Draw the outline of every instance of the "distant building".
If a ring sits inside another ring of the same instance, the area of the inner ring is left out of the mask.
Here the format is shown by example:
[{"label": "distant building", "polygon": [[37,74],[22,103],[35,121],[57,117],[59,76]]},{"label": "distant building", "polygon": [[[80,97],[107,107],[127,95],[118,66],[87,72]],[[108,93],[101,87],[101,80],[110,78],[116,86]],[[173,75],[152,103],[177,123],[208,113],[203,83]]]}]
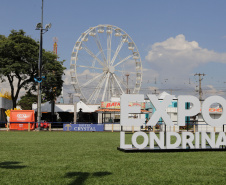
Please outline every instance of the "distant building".
[{"label": "distant building", "polygon": [[4,122],[5,124],[6,120],[6,116],[5,112],[6,110],[11,109],[13,108],[13,104],[12,100],[7,99],[2,97],[0,97],[0,122]]}]

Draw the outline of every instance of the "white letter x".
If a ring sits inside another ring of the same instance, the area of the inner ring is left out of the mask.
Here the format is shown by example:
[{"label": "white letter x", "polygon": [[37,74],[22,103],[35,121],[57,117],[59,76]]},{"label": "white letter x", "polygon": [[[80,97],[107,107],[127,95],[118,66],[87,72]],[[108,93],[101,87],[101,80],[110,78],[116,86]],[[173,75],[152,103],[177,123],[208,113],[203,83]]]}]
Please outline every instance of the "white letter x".
[{"label": "white letter x", "polygon": [[167,95],[162,102],[159,102],[159,101],[155,95],[147,95],[151,102],[155,108],[156,110],[153,114],[151,118],[146,125],[155,126],[161,117],[163,117],[162,118],[167,126],[172,126],[174,125],[172,121],[166,111],[166,109],[171,103],[172,100],[174,96],[172,95]]}]

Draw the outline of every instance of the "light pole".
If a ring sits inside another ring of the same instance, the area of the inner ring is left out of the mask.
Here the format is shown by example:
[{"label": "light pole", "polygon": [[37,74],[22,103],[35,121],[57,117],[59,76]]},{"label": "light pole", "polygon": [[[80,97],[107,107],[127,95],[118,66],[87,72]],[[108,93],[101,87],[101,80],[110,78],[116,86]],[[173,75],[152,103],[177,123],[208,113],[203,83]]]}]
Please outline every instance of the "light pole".
[{"label": "light pole", "polygon": [[[40,37],[39,50],[39,54],[38,71],[38,76],[37,80],[38,84],[38,97],[37,114],[38,130],[40,130],[41,114],[41,87],[42,77],[43,79],[42,74],[42,70],[41,72],[42,64],[42,44],[43,44],[42,42],[43,38],[42,40],[42,35],[50,29],[51,27],[51,23],[46,25],[44,29],[43,28],[43,0],[42,1],[42,10],[41,19],[41,23],[38,23],[36,26],[36,30],[40,30]],[[45,32],[43,32],[44,30]]]}]

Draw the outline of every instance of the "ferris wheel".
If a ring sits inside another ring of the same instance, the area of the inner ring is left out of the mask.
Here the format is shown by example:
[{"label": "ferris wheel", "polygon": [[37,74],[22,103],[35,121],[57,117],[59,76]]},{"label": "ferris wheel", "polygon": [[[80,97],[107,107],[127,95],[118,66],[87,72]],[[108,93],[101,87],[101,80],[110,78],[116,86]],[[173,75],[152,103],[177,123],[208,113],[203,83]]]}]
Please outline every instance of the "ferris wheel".
[{"label": "ferris wheel", "polygon": [[98,25],[90,28],[83,33],[76,42],[72,52],[70,64],[71,83],[74,87],[76,93],[74,94],[82,101],[88,104],[95,104],[101,101],[110,101],[112,97],[118,97],[122,94],[127,93],[135,94],[139,93],[142,81],[142,65],[139,52],[134,42],[128,34],[120,28],[112,25]]}]

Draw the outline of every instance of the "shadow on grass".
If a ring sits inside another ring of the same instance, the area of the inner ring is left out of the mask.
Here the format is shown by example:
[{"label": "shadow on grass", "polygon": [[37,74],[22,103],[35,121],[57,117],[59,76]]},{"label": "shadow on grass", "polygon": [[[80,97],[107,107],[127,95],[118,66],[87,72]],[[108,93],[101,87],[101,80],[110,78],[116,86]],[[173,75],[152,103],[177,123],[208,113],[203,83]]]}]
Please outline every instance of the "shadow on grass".
[{"label": "shadow on grass", "polygon": [[107,172],[97,172],[93,173],[83,172],[69,172],[67,173],[66,173],[65,177],[67,178],[71,178],[76,177],[76,179],[72,182],[69,184],[72,185],[79,184],[80,185],[84,184],[86,180],[90,177],[94,178],[98,177],[102,177],[107,175],[111,175],[113,173]]},{"label": "shadow on grass", "polygon": [[18,165],[22,162],[12,161],[9,161],[5,162],[1,162],[0,164],[0,168],[9,169],[21,169],[26,167],[28,166],[22,165]]}]

